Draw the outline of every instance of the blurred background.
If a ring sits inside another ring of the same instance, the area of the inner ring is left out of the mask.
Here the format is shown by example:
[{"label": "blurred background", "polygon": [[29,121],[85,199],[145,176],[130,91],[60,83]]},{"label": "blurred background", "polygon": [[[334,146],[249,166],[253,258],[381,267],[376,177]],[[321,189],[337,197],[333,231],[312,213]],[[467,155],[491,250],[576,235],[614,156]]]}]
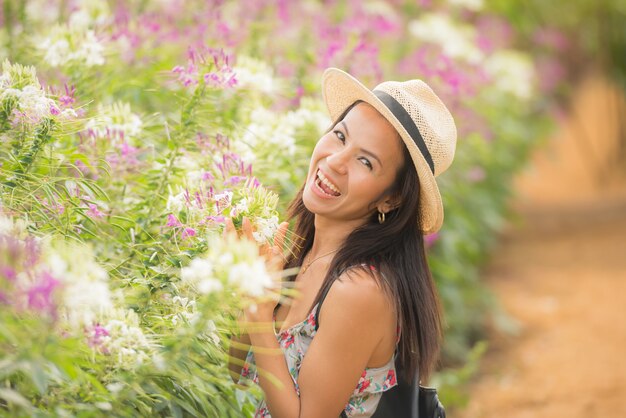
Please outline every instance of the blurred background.
[{"label": "blurred background", "polygon": [[[452,417],[577,417],[626,415],[626,318],[626,2],[615,0],[540,1],[478,0],[312,0],[34,1],[4,0],[1,7],[0,58],[35,67],[41,84],[62,109],[75,109],[83,124],[67,130],[54,149],[72,159],[77,175],[97,182],[107,203],[97,209],[127,217],[118,229],[127,232],[139,226],[158,235],[171,211],[164,182],[156,181],[161,169],[172,167],[171,178],[181,178],[215,156],[203,151],[185,160],[175,159],[194,146],[182,141],[198,142],[207,138],[225,139],[240,164],[253,164],[256,178],[280,196],[279,217],[305,177],[310,150],[328,122],[320,97],[320,74],[331,65],[352,73],[371,88],[383,80],[424,79],[449,107],[457,122],[459,137],[454,165],[438,179],[446,207],[443,230],[426,237],[431,267],[446,309],[446,339],[439,370],[429,384],[437,387]],[[96,233],[88,237],[65,227],[66,234],[89,243],[126,290],[136,285],[123,278],[114,250]],[[170,272],[154,266],[154,248],[147,243],[140,274],[148,282],[159,281],[155,288],[169,288]],[[149,209],[128,204],[129,189],[141,196],[156,196]],[[32,219],[42,231],[59,230],[54,219],[33,212]],[[185,121],[174,142],[163,133],[164,120]],[[132,305],[145,329],[152,327],[147,302]],[[106,395],[135,407],[135,395]],[[190,219],[178,217],[176,227],[192,227]],[[159,169],[141,177],[148,162]],[[200,86],[210,90],[200,103]],[[95,138],[94,146],[85,146],[85,138]]]}]

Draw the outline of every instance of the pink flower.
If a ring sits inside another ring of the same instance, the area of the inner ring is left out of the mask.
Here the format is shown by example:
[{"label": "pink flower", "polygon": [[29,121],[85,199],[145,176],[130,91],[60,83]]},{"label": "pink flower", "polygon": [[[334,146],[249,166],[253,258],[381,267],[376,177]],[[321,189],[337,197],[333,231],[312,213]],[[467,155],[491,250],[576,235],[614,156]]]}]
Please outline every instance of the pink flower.
[{"label": "pink flower", "polygon": [[0,277],[1,277],[11,282],[15,281],[17,274],[14,268],[6,266],[2,266],[1,268],[0,266]]},{"label": "pink flower", "polygon": [[89,346],[92,348],[99,349],[107,355],[108,351],[106,347],[102,347],[104,341],[104,337],[108,337],[110,334],[108,330],[99,324],[96,324],[89,332],[87,341]]},{"label": "pink flower", "polygon": [[67,84],[64,86],[65,90],[65,94],[58,98],[60,104],[64,107],[68,107],[72,105],[75,101],[74,95],[76,90],[75,86],[68,87]]},{"label": "pink flower", "polygon": [[482,181],[486,177],[486,173],[482,167],[481,167],[476,166],[471,168],[467,174],[467,177],[469,181],[473,182],[477,182]]},{"label": "pink flower", "polygon": [[60,283],[60,282],[53,277],[47,272],[44,272],[40,277],[40,281],[27,290],[28,307],[37,310],[41,312],[45,312],[50,314],[54,314],[55,305],[53,299],[53,293],[54,291]]},{"label": "pink flower", "polygon": [[196,233],[195,229],[187,227],[182,231],[182,236],[181,234],[182,239],[183,239],[195,236],[196,234]]},{"label": "pink flower", "polygon": [[173,214],[169,214],[168,217],[168,221],[166,225],[169,227],[180,227],[183,225],[178,220]]},{"label": "pink flower", "polygon": [[90,218],[95,219],[101,218],[105,216],[105,214],[98,209],[97,205],[90,203],[88,205],[88,209],[86,213]]},{"label": "pink flower", "polygon": [[47,198],[43,198],[41,202],[44,206],[46,210],[52,213],[60,215],[64,213],[65,209],[65,208],[62,204],[54,202],[49,202]]},{"label": "pink flower", "polygon": [[425,239],[425,244],[427,248],[432,246],[439,238],[439,233],[434,233],[432,234],[426,235],[424,239]]},{"label": "pink flower", "polygon": [[226,217],[222,216],[208,216],[207,219],[208,221],[218,223],[225,223]]}]

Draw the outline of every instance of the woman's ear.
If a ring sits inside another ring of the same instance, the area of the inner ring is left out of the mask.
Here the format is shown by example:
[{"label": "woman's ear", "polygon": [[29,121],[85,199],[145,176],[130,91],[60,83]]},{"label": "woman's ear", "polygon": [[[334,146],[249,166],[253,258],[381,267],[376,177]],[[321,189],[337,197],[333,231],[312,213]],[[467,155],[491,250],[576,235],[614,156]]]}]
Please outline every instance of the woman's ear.
[{"label": "woman's ear", "polygon": [[383,199],[377,206],[377,208],[378,212],[387,213],[399,207],[401,203],[401,201],[400,197],[396,195],[397,196],[389,196]]}]

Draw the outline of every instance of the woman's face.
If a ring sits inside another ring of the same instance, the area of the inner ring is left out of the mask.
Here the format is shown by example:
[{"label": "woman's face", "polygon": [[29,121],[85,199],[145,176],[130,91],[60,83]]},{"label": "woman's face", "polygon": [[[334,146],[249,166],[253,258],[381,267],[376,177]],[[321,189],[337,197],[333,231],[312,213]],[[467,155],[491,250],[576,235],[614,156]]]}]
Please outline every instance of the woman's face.
[{"label": "woman's face", "polygon": [[365,222],[375,209],[387,212],[394,207],[392,198],[387,191],[395,181],[396,175],[403,163],[403,149],[404,145],[392,125],[369,104],[359,103],[316,144],[311,159],[308,176],[303,194],[303,201],[308,210],[318,215],[339,220]]}]

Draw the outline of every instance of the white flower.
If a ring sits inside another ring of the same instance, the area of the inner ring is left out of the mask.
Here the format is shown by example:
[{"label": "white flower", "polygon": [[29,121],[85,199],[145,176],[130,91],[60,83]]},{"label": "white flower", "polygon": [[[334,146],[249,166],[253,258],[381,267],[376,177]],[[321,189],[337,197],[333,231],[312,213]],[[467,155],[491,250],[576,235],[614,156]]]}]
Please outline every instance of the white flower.
[{"label": "white flower", "polygon": [[190,284],[196,288],[201,294],[207,294],[221,291],[223,287],[222,283],[214,277],[213,264],[208,258],[196,257],[191,262],[189,266],[182,268],[181,273],[181,278],[183,282]]},{"label": "white flower", "polygon": [[207,258],[195,257],[187,267],[183,267],[181,271],[181,280],[186,281],[196,282],[207,276],[212,274],[213,270],[213,264]]},{"label": "white flower", "polygon": [[88,248],[56,242],[47,252],[45,258],[45,263],[50,270],[51,274],[63,284],[62,290],[61,315],[71,329],[79,329],[94,322],[112,308],[112,299],[108,284],[108,276],[105,270],[96,263],[92,254]]},{"label": "white flower", "polygon": [[172,300],[174,307],[175,312],[172,317],[172,325],[178,325],[179,320],[182,319],[186,322],[194,324],[199,318],[199,314],[196,310],[196,301],[187,297],[175,296]]},{"label": "white flower", "polygon": [[40,49],[45,50],[45,54],[44,59],[51,67],[55,67],[60,66],[64,64],[68,61],[71,54],[69,42],[63,38],[55,39],[51,38],[47,38],[41,43]]},{"label": "white flower", "polygon": [[166,204],[166,208],[168,212],[176,213],[176,214],[183,210],[186,206],[185,192],[181,192],[175,195],[170,193]]},{"label": "white flower", "polygon": [[263,107],[259,107],[254,109],[250,115],[251,122],[247,127],[242,139],[242,141],[253,149],[259,145],[268,146],[272,148],[279,147],[284,154],[291,155],[295,154],[295,130],[294,126],[283,123],[285,119]]},{"label": "white flower", "polygon": [[80,63],[88,67],[104,64],[104,47],[96,37],[92,30],[84,30],[84,28],[57,25],[49,32],[48,36],[42,39],[39,43],[38,47],[44,54],[44,59],[50,66],[55,67],[63,65],[70,62],[75,62]]},{"label": "white flower", "polygon": [[209,337],[216,346],[220,343],[220,339],[218,334],[217,332],[217,328],[213,320],[208,320],[206,325],[206,329],[205,332]]},{"label": "white flower", "polygon": [[277,216],[273,216],[269,218],[256,218],[255,220],[256,230],[253,234],[254,239],[261,244],[267,243],[273,237],[277,230],[279,225]]},{"label": "white flower", "polygon": [[272,68],[265,62],[241,55],[237,57],[237,65],[233,67],[237,81],[236,88],[247,88],[259,91],[271,95],[275,95],[281,88],[279,81],[275,79]]},{"label": "white flower", "polygon": [[103,45],[98,41],[93,31],[87,31],[85,34],[85,38],[82,43],[80,49],[77,54],[84,62],[87,67],[95,66],[104,64],[105,60],[103,55],[104,49]]},{"label": "white flower", "polygon": [[51,108],[55,106],[55,102],[46,96],[44,91],[39,86],[27,85],[22,90],[10,88],[4,90],[0,95],[0,102],[4,102],[7,98],[14,98],[17,102],[17,109],[30,121],[34,123],[40,122],[43,118],[51,115]]},{"label": "white flower", "polygon": [[244,197],[235,205],[235,210],[237,214],[244,214],[248,212],[249,208],[248,199]]},{"label": "white flower", "polygon": [[230,252],[223,252],[218,256],[217,261],[220,265],[229,265],[233,263],[234,261],[234,257],[232,253]]},{"label": "white flower", "polygon": [[238,287],[245,293],[252,296],[262,296],[268,288],[272,287],[273,283],[273,280],[266,270],[265,262],[261,259],[257,259],[251,263],[245,262],[237,263],[230,268],[228,279],[228,282]]},{"label": "white flower", "polygon": [[465,8],[472,11],[478,11],[483,9],[484,5],[484,4],[483,0],[447,0],[448,4]]},{"label": "white flower", "polygon": [[74,328],[84,324],[89,324],[93,322],[103,313],[112,307],[108,285],[106,283],[98,282],[80,281],[68,282],[64,281],[65,285],[63,289],[65,316],[66,321]]},{"label": "white flower", "polygon": [[27,226],[27,222],[22,219],[17,218],[13,218],[5,215],[0,212],[0,235],[6,235],[19,236],[25,233]]},{"label": "white flower", "polygon": [[198,170],[199,168],[199,162],[196,160],[186,155],[182,155],[177,158],[175,162],[176,166],[184,171],[191,171]]},{"label": "white flower", "polygon": [[117,362],[120,367],[130,369],[150,361],[152,357],[154,349],[154,345],[149,338],[148,339],[139,326],[139,320],[136,313],[131,310],[117,310],[112,312],[111,317],[105,322],[103,326],[109,334],[108,336],[103,338],[100,348],[103,352],[117,358]]},{"label": "white flower", "polygon": [[197,287],[198,291],[203,294],[208,294],[221,291],[223,287],[222,283],[217,279],[206,277],[208,278],[203,279],[198,282]]},{"label": "white flower", "polygon": [[78,29],[86,29],[94,25],[98,25],[106,23],[110,16],[108,4],[105,0],[84,0],[79,3],[79,8],[71,13],[69,19],[69,26]]},{"label": "white flower", "polygon": [[259,153],[262,149],[269,150],[269,157],[276,157],[275,149],[280,149],[282,158],[289,158],[295,154],[296,148],[296,136],[303,128],[314,129],[318,135],[329,126],[330,121],[320,102],[305,98],[297,110],[281,114],[259,106],[252,109],[249,116],[250,122],[241,135],[240,140],[233,143],[234,150],[247,160],[253,162],[256,158],[255,153]]},{"label": "white flower", "polygon": [[384,1],[368,1],[363,3],[363,9],[369,14],[375,15],[379,15],[391,20],[397,19],[397,14],[393,6]]},{"label": "white flower", "polygon": [[219,193],[214,195],[214,199],[217,204],[218,204],[220,208],[224,208],[230,206],[232,201],[233,193],[229,191],[225,191],[221,193]]},{"label": "white flower", "polygon": [[142,131],[142,120],[137,114],[133,113],[129,104],[124,102],[116,102],[110,105],[106,105],[98,104],[96,116],[88,120],[84,128],[90,130],[100,137],[105,137],[114,133],[118,134],[123,133],[125,137],[137,137]]},{"label": "white flower", "polygon": [[51,2],[48,0],[31,0],[25,3],[25,11],[29,21],[38,23],[39,24],[51,24],[59,20],[59,14],[62,9],[57,3]]},{"label": "white flower", "polygon": [[441,47],[445,54],[453,58],[457,58],[462,59],[474,64],[480,62],[485,56],[477,46],[476,39],[476,31],[472,26],[453,22],[448,15],[441,13],[428,13],[423,15],[418,19],[410,22],[408,28],[410,33],[417,38],[426,42],[437,44]]},{"label": "white flower", "polygon": [[496,88],[505,93],[513,95],[520,99],[525,100],[529,99],[533,93],[533,86],[535,75],[533,64],[529,56],[521,52],[513,50],[499,50],[487,58],[484,64],[485,71],[493,78]]}]

